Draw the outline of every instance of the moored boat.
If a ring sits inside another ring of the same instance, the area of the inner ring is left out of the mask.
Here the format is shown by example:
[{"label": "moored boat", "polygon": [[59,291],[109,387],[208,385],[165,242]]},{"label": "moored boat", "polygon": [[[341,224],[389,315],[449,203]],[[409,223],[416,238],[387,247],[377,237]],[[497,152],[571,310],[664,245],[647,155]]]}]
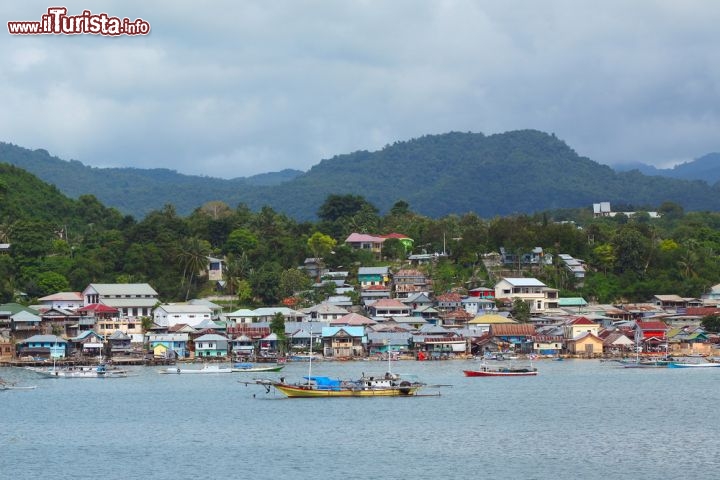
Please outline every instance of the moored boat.
[{"label": "moored boat", "polygon": [[108,368],[106,364],[102,363],[97,365],[67,366],[58,367],[54,366],[47,368],[28,368],[32,371],[49,378],[122,378],[127,377],[127,371],[115,368]]},{"label": "moored boat", "polygon": [[278,372],[282,370],[285,365],[257,365],[250,363],[237,363],[233,365],[232,370],[234,372],[245,372],[249,373],[260,372]]},{"label": "moored boat", "polygon": [[669,368],[707,368],[720,367],[720,363],[707,362],[703,363],[678,362],[677,362],[670,362],[668,365]]},{"label": "moored boat", "polygon": [[426,384],[401,379],[395,375],[390,374],[382,377],[363,376],[356,380],[344,380],[336,379],[325,376],[309,376],[303,377],[305,381],[294,384],[285,382],[283,377],[280,381],[260,380],[255,382],[264,385],[268,388],[272,387],[290,398],[348,397],[372,397],[405,396],[416,396],[418,392]]},{"label": "moored boat", "polygon": [[469,370],[463,370],[464,375],[467,377],[486,377],[509,376],[534,376],[538,374],[537,369],[531,364],[528,366],[504,365],[491,366],[484,364],[477,369]]},{"label": "moored boat", "polygon": [[192,368],[170,367],[159,371],[159,373],[166,374],[210,374],[227,373],[231,373],[234,371],[231,367],[214,364],[207,364],[200,368]]}]

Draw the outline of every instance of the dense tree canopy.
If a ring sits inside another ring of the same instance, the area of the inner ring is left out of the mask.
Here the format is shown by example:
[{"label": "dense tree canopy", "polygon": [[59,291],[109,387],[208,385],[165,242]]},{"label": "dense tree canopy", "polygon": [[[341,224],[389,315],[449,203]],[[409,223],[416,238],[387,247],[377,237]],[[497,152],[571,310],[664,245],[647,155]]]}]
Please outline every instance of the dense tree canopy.
[{"label": "dense tree canopy", "polygon": [[[433,219],[413,212],[407,201],[397,201],[385,216],[359,195],[330,195],[320,209],[318,222],[298,222],[268,207],[255,211],[242,204],[232,208],[221,202],[210,202],[183,218],[170,204],[152,212],[139,221],[104,206],[90,194],[73,201],[17,168],[0,167],[0,242],[12,245],[0,255],[0,300],[33,299],[58,290],[83,290],[90,282],[150,282],[164,301],[181,300],[213,292],[217,285],[209,280],[205,271],[208,256],[226,259],[223,274],[225,292],[245,304],[278,304],[282,299],[310,288],[310,278],[299,269],[306,257],[322,257],[325,267],[357,272],[358,266],[389,265],[400,268],[407,253],[444,253],[428,268],[436,293],[482,285],[491,286],[497,280],[483,268],[483,258],[501,248],[516,255],[541,246],[547,255],[569,254],[586,262],[589,270],[583,283],[571,277],[556,260],[541,270],[516,271],[520,266],[512,266],[513,274],[536,276],[565,295],[583,296],[590,301],[611,302],[623,300],[646,301],[653,295],[673,293],[695,298],[720,281],[720,213],[686,212],[673,202],[664,202],[657,210],[664,214],[658,219],[643,215],[595,219],[587,209],[550,211],[539,214],[484,218],[472,212]],[[389,240],[381,260],[368,251],[353,250],[343,243],[351,232],[377,234],[401,233],[413,239],[413,252],[406,252],[400,242]]]}]

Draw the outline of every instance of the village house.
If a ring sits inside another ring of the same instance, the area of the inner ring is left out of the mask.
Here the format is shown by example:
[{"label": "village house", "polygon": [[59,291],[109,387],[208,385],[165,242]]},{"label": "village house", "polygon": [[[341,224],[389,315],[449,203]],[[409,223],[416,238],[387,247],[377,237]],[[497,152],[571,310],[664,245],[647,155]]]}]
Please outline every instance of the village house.
[{"label": "village house", "polygon": [[472,315],[476,315],[479,313],[489,313],[498,311],[494,299],[485,298],[473,296],[469,296],[462,299],[461,304],[466,312]]},{"label": "village house", "polygon": [[460,294],[449,292],[451,293],[445,293],[437,296],[435,300],[435,306],[439,311],[444,312],[455,310],[462,308],[463,304],[462,303],[463,298]]},{"label": "village house", "polygon": [[241,335],[231,340],[231,347],[232,353],[234,358],[238,360],[245,360],[250,358],[255,355],[255,342],[251,338],[246,335]]},{"label": "village house", "polygon": [[106,339],[110,346],[110,351],[112,355],[124,355],[128,354],[132,352],[132,341],[131,337],[127,334],[121,331],[116,331],[109,335]]},{"label": "village house", "polygon": [[389,289],[391,278],[389,268],[390,267],[385,266],[381,267],[359,267],[357,277],[357,279],[361,289],[366,289],[378,286]]},{"label": "village house", "polygon": [[596,336],[598,336],[600,325],[592,321],[585,317],[579,317],[568,320],[564,324],[564,335],[566,339],[573,339],[584,333],[591,333]]},{"label": "village house", "polygon": [[13,358],[15,354],[15,351],[13,347],[13,342],[10,337],[0,332],[0,360],[7,361]]},{"label": "village house", "polygon": [[431,290],[430,282],[422,272],[416,269],[401,269],[393,274],[393,285],[396,299],[403,299],[421,293],[429,293]]},{"label": "village house", "polygon": [[159,301],[157,292],[147,283],[129,284],[106,284],[92,283],[83,292],[84,306],[100,303],[118,309],[120,316],[131,317],[152,316],[152,310]]},{"label": "village house", "polygon": [[303,312],[294,310],[287,307],[264,307],[253,310],[245,309],[239,309],[233,312],[226,314],[225,317],[232,325],[246,325],[265,322],[270,323],[274,318],[276,314],[280,313],[286,322],[293,322],[306,320],[307,316]]},{"label": "village house", "polygon": [[42,323],[41,317],[26,310],[20,310],[10,316],[10,332],[15,340],[20,340],[44,333],[51,333],[51,329],[45,332]]},{"label": "village house", "polygon": [[67,337],[77,335],[82,329],[80,327],[80,314],[76,311],[67,310],[58,308],[51,308],[43,311],[40,315],[43,332],[66,336]]},{"label": "village house", "polygon": [[410,316],[411,311],[409,307],[400,301],[393,299],[382,299],[368,305],[367,309],[371,317],[385,317],[406,316]]},{"label": "village house", "polygon": [[187,333],[164,333],[162,334],[148,334],[147,336],[149,349],[151,350],[156,358],[185,358],[189,356],[188,344],[189,336]]},{"label": "village house", "polygon": [[495,286],[495,295],[497,299],[503,300],[507,303],[511,304],[516,298],[526,302],[530,307],[531,314],[542,314],[545,310],[558,308],[558,290],[547,287],[545,284],[534,278],[502,278]]},{"label": "village house", "polygon": [[330,326],[322,329],[323,356],[331,358],[355,358],[364,356],[365,331],[363,326],[354,327],[346,326],[336,327]]},{"label": "village house", "polygon": [[55,335],[35,335],[16,343],[16,355],[20,358],[28,356],[35,358],[47,359],[56,358],[63,358],[68,356],[69,352],[69,346],[68,341]]},{"label": "village house", "polygon": [[312,320],[331,321],[344,316],[349,313],[347,309],[328,303],[322,303],[308,308],[302,309],[301,312],[307,317]]},{"label": "village house", "polygon": [[83,355],[88,356],[99,356],[103,354],[104,342],[104,337],[91,330],[82,331],[78,336],[68,339],[74,351],[79,352]]},{"label": "village house", "polygon": [[508,317],[496,314],[483,314],[475,317],[467,322],[467,328],[475,335],[479,336],[490,331],[491,325],[504,324],[517,324],[516,321]]},{"label": "village house", "polygon": [[660,352],[667,350],[667,333],[669,329],[667,325],[661,321],[636,321],[635,328],[636,343],[646,352]]},{"label": "village house", "polygon": [[634,351],[634,341],[621,331],[613,331],[604,336],[600,335],[603,340],[603,350],[605,353],[616,354],[628,353]]},{"label": "village house", "polygon": [[184,303],[179,303],[175,304],[166,304],[157,306],[154,310],[153,315],[153,320],[156,325],[163,327],[170,327],[177,324],[186,324],[193,327],[197,326],[206,320],[212,320],[213,313],[209,307],[204,305],[196,305]]},{"label": "village house", "polygon": [[419,309],[432,306],[434,302],[432,301],[426,293],[418,293],[408,296],[407,298],[399,299],[401,302],[409,306],[413,312],[413,313]]},{"label": "village house", "polygon": [[83,306],[83,296],[81,292],[60,292],[54,294],[42,297],[38,299],[41,309],[59,309],[73,311]]},{"label": "village house", "polygon": [[595,334],[589,331],[586,331],[573,338],[565,340],[568,353],[590,357],[602,354],[603,352],[603,340]]},{"label": "village house", "polygon": [[528,324],[516,324],[501,323],[499,324],[491,324],[489,334],[495,338],[502,351],[513,351],[519,353],[532,353],[533,349],[533,338],[536,334],[535,326]]},{"label": "village house", "polygon": [[228,348],[229,342],[227,337],[217,334],[206,334],[198,337],[194,340],[195,352],[195,356],[204,358],[209,357],[224,357],[228,356]]}]

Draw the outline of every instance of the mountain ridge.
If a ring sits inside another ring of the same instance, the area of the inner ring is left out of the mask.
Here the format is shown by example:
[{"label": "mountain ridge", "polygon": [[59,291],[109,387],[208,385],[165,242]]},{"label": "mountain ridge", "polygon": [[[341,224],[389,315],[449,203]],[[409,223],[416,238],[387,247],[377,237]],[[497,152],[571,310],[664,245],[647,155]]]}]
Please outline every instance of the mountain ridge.
[{"label": "mountain ridge", "polygon": [[690,210],[720,210],[720,185],[711,186],[702,181],[643,175],[639,170],[619,171],[579,155],[568,145],[554,135],[535,130],[517,130],[489,135],[469,132],[451,132],[396,142],[377,151],[357,151],[322,160],[305,172],[290,170],[230,179],[184,175],[169,169],[108,168],[88,167],[75,160],[67,161],[52,156],[43,149],[33,151],[0,142],[0,161],[11,163],[51,183],[72,198],[91,193],[105,204],[135,216],[143,216],[168,204],[174,205],[179,214],[188,214],[208,201],[220,200],[233,207],[242,203],[255,210],[267,205],[296,219],[309,220],[314,218],[319,207],[329,194],[360,194],[383,211],[387,211],[398,200],[405,200],[415,212],[433,217],[470,212],[487,217],[562,208],[589,207],[593,202],[605,201],[651,207],[671,200]]}]

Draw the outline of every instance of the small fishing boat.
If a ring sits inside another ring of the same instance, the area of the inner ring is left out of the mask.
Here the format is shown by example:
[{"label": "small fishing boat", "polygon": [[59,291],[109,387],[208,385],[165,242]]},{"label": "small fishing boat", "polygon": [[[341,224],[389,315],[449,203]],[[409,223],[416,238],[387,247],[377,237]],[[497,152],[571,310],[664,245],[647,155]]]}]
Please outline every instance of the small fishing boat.
[{"label": "small fishing boat", "polygon": [[34,390],[37,386],[20,386],[13,382],[8,381],[0,378],[0,391],[11,390]]},{"label": "small fishing boat", "polygon": [[295,384],[287,383],[282,377],[280,381],[258,380],[254,383],[266,386],[267,392],[272,387],[290,398],[349,397],[363,397],[416,396],[418,392],[425,384],[418,382],[412,382],[408,380],[401,380],[398,376],[390,374],[382,377],[363,376],[356,380],[344,380],[336,379],[325,376],[309,376],[303,377],[304,381]]},{"label": "small fishing boat", "polygon": [[677,362],[670,362],[668,365],[669,368],[707,368],[720,367],[720,363],[707,362],[703,363],[678,362]]},{"label": "small fishing boat", "polygon": [[109,368],[106,364],[102,363],[97,365],[65,366],[59,367],[55,366],[47,368],[29,368],[34,372],[49,378],[122,378],[127,377],[127,371],[115,368]]},{"label": "small fishing boat", "polygon": [[487,377],[510,376],[534,376],[538,374],[537,369],[530,364],[529,366],[501,365],[495,365],[491,366],[483,363],[478,369],[468,370],[463,370],[464,375],[467,377]]},{"label": "small fishing boat", "polygon": [[256,365],[252,363],[235,363],[232,368],[232,372],[245,372],[249,373],[262,372],[278,372],[283,369],[285,365]]},{"label": "small fishing boat", "polygon": [[170,367],[159,371],[159,373],[166,374],[208,374],[231,373],[234,371],[231,367],[214,364],[207,364],[200,368],[192,368]]},{"label": "small fishing boat", "polygon": [[665,368],[669,367],[672,362],[666,359],[638,359],[634,360],[623,360],[619,361],[623,368]]}]

